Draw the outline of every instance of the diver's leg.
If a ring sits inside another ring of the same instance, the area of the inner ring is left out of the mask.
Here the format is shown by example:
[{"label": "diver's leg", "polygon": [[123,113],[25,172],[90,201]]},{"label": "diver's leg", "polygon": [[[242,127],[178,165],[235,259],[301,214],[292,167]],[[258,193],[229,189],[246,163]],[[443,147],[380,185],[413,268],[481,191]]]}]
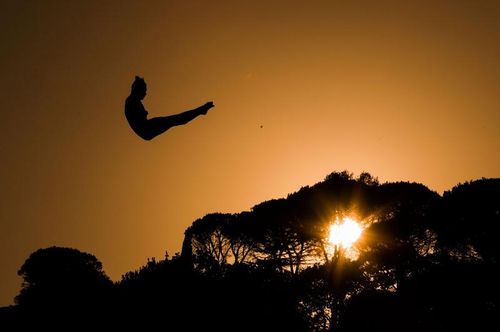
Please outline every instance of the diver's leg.
[{"label": "diver's leg", "polygon": [[149,125],[154,133],[158,135],[164,132],[170,128],[176,126],[183,125],[189,122],[200,115],[206,114],[209,108],[214,107],[208,103],[195,109],[183,112],[178,114],[162,117],[158,117],[148,120]]},{"label": "diver's leg", "polygon": [[172,115],[163,117],[161,117],[163,124],[169,128],[174,126],[183,125],[189,122],[198,116],[203,114],[207,114],[203,106],[195,109]]},{"label": "diver's leg", "polygon": [[200,115],[205,115],[212,106],[213,108],[213,103],[209,102],[195,109],[183,112],[178,114],[162,117],[158,117],[147,120],[147,136],[151,139],[163,133],[172,127],[186,124],[195,118]]},{"label": "diver's leg", "polygon": [[147,120],[147,137],[148,135],[150,140],[151,139],[163,133],[167,130],[173,126],[167,121],[166,121],[164,117],[156,117],[158,118],[154,118]]}]

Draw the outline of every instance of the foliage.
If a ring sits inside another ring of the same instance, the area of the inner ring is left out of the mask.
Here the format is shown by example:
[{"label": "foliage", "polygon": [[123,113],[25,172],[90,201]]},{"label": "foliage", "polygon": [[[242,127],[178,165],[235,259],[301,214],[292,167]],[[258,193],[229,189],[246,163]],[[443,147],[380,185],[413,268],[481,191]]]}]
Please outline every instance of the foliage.
[{"label": "foliage", "polygon": [[[499,327],[498,245],[497,236],[500,223],[500,179],[484,179],[459,185],[441,196],[420,184],[403,182],[380,184],[377,178],[365,172],[356,179],[350,172],[332,172],[320,183],[304,187],[282,199],[275,199],[258,204],[249,211],[233,214],[213,213],[196,220],[186,231],[181,254],[161,260],[149,259],[143,267],[127,273],[113,286],[102,270],[102,264],[92,255],[66,248],[41,249],[31,255],[18,273],[24,278],[23,288],[16,301],[21,309],[35,304],[105,303],[106,320],[116,327],[126,328],[137,326],[142,329],[154,328],[158,322],[150,317],[160,317],[166,326],[181,326],[183,330],[228,330],[355,331],[367,330],[380,331],[432,331],[468,328],[475,331],[487,326]],[[349,216],[362,223],[365,231],[350,254],[342,248],[332,248],[327,241],[328,227],[334,220]]]},{"label": "foliage", "polygon": [[17,273],[23,278],[21,293],[16,297],[16,303],[22,305],[55,305],[61,307],[83,301],[92,301],[92,297],[98,296],[108,287],[112,285],[111,281],[105,274],[102,268],[102,263],[93,255],[70,248],[51,247],[44,249],[39,249],[30,255]]}]

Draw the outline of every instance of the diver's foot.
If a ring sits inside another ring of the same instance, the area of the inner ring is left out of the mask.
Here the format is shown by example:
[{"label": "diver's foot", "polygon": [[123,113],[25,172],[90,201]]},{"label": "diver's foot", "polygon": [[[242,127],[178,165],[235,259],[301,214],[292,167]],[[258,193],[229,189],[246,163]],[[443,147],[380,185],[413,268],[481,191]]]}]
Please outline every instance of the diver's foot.
[{"label": "diver's foot", "polygon": [[213,107],[214,107],[214,106],[213,102],[208,102],[206,103],[200,107],[200,112],[202,115],[206,115],[209,109]]}]

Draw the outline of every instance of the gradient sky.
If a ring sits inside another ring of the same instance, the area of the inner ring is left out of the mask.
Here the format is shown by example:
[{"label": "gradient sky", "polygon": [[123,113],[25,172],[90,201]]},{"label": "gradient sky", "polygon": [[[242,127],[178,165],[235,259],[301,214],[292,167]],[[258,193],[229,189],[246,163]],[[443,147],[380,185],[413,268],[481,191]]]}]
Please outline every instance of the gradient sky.
[{"label": "gradient sky", "polygon": [[[417,181],[440,193],[461,182],[484,177],[500,177],[500,1],[462,1],[272,1],[207,1],[0,1],[0,156],[0,306],[9,305],[20,288],[21,279],[15,274],[29,254],[39,248],[55,245],[72,247],[92,253],[103,262],[106,273],[116,281],[124,273],[145,264],[147,257],[163,258],[166,249],[171,254],[180,251],[184,230],[196,219],[210,212],[239,212],[267,199],[277,198],[323,179],[329,172],[346,169],[357,174],[365,170],[385,181]],[[123,113],[124,102],[135,74],[146,77],[149,92],[143,104],[153,117],[188,110],[213,99],[216,108],[185,126],[174,128],[149,143],[141,140],[131,132]]]}]

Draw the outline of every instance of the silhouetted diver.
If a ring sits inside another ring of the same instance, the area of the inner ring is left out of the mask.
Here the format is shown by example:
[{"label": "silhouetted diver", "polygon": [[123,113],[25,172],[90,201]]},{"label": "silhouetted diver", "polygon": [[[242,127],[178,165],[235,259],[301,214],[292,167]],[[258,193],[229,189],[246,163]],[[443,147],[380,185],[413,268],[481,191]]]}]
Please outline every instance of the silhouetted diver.
[{"label": "silhouetted diver", "polygon": [[127,98],[125,102],[125,114],[130,126],[136,134],[145,140],[150,140],[163,133],[170,128],[174,126],[183,125],[200,115],[206,115],[209,109],[215,106],[212,102],[208,102],[198,108],[181,113],[169,116],[147,119],[148,112],[145,109],[141,101],[146,96],[147,86],[143,78],[136,76],[131,88],[131,93]]}]

